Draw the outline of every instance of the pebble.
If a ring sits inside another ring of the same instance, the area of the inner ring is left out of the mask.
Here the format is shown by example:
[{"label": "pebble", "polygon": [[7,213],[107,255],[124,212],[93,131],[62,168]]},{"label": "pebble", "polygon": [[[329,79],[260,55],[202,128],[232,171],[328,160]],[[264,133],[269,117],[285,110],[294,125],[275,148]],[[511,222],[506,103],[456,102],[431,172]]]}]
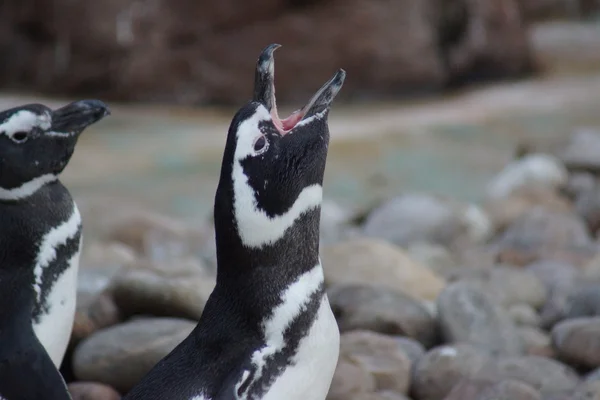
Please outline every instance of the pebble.
[{"label": "pebble", "polygon": [[594,129],[586,128],[582,128],[572,134],[565,148],[560,152],[559,156],[569,170],[586,171],[596,174],[600,173],[600,132]]},{"label": "pebble", "polygon": [[530,355],[534,355],[552,358],[556,355],[555,354],[552,344],[550,335],[541,329],[530,326],[524,326],[516,328],[523,344],[525,354]]},{"label": "pebble", "polygon": [[336,285],[328,289],[328,294],[331,306],[341,331],[366,330],[395,335],[404,335],[418,340],[428,347],[436,343],[437,339],[437,321],[430,313],[426,307],[412,297],[386,287],[378,286],[352,284],[350,285]]},{"label": "pebble", "polygon": [[216,280],[214,275],[206,270],[203,265],[198,259],[189,258],[182,260],[174,260],[168,263],[150,262],[144,259],[136,264],[122,270],[111,282],[110,289],[119,308],[125,316],[140,314],[159,316],[177,317],[198,320],[201,315],[207,300],[215,286]]},{"label": "pebble", "polygon": [[597,235],[600,225],[600,186],[595,186],[594,189],[581,193],[575,201],[575,210],[583,219],[592,234]]},{"label": "pebble", "polygon": [[575,365],[590,368],[595,368],[600,367],[600,317],[592,317],[590,318],[576,318],[563,321],[554,326],[552,333],[552,342],[559,356],[563,359]]},{"label": "pebble", "polygon": [[566,184],[568,178],[568,174],[566,168],[560,160],[552,155],[540,153],[531,153],[506,165],[503,169],[488,185],[486,189],[486,197],[494,199],[505,198],[511,195],[516,190],[525,187],[540,187],[554,190],[555,189]]},{"label": "pebble", "polygon": [[92,382],[75,382],[68,384],[68,389],[73,400],[120,400],[121,398],[119,393],[111,387],[100,383]]},{"label": "pebble", "polygon": [[498,252],[498,260],[515,265],[523,266],[545,258],[559,260],[568,261],[579,264],[584,264],[592,258],[596,251],[595,246],[582,219],[577,214],[550,211],[540,207],[535,207],[524,214],[513,222],[493,243]]},{"label": "pebble", "polygon": [[515,379],[528,384],[535,388],[544,396],[565,391],[571,391],[579,384],[579,378],[576,372],[568,366],[558,361],[543,357],[531,356],[511,357],[506,357],[498,359],[495,364],[498,375],[505,379]]},{"label": "pebble", "polygon": [[485,211],[489,216],[495,228],[496,232],[501,232],[525,214],[535,207],[541,207],[549,211],[554,212],[564,213],[572,211],[573,207],[569,200],[561,196],[554,190],[547,188],[534,186],[520,188],[514,191],[509,195],[503,198],[491,199],[486,199],[483,206]]},{"label": "pebble", "polygon": [[541,394],[528,384],[515,380],[503,380],[499,382],[495,382],[484,379],[469,379],[467,378],[460,381],[452,390],[444,400],[541,400]]},{"label": "pebble", "polygon": [[522,353],[521,341],[515,326],[504,310],[494,303],[482,288],[473,283],[465,282],[455,282],[448,285],[438,298],[439,321],[443,337],[447,343],[468,343],[481,348],[495,355],[517,355]]},{"label": "pebble", "polygon": [[109,327],[118,324],[123,318],[112,296],[108,293],[101,293],[86,301],[78,301],[70,341],[72,347],[95,332],[101,329]]},{"label": "pebble", "polygon": [[423,242],[418,242],[410,245],[407,249],[407,253],[410,258],[426,266],[436,273],[443,275],[449,271],[452,271],[458,268],[458,261],[448,249],[441,245]]},{"label": "pebble", "polygon": [[413,260],[400,248],[378,239],[366,239],[354,239],[323,248],[321,253],[324,269],[326,283],[330,286],[337,284],[368,284],[384,286],[412,296],[416,299],[434,301],[445,286],[444,280],[425,266]]},{"label": "pebble", "polygon": [[563,262],[548,260],[542,260],[527,266],[527,270],[535,274],[546,288],[547,296],[547,300],[542,308],[540,312],[540,326],[546,329],[550,329],[554,324],[563,318],[568,309],[568,298],[574,287],[577,276],[577,271],[575,267],[567,263]]},{"label": "pebble", "polygon": [[411,361],[393,337],[368,331],[354,331],[342,334],[340,345],[340,356],[350,361],[359,366],[364,370],[369,371],[375,379],[376,390],[389,390],[400,393],[406,394],[409,388],[411,377]]},{"label": "pebble", "polygon": [[395,337],[396,343],[403,351],[407,355],[411,362],[412,367],[414,368],[420,360],[426,353],[425,347],[419,342],[414,339],[406,337]]},{"label": "pebble", "polygon": [[376,384],[375,379],[369,371],[365,369],[363,365],[358,365],[342,356],[339,360],[333,377],[329,392],[326,399],[329,400],[346,400],[365,393],[369,393],[375,390]]},{"label": "pebble", "polygon": [[100,382],[111,386],[123,394],[129,391],[156,363],[170,352],[184,339],[189,335],[196,325],[194,321],[172,318],[139,318],[98,331],[80,343],[74,352],[73,363],[75,375],[78,380]]},{"label": "pebble", "polygon": [[467,344],[458,344],[456,345],[446,345],[434,348],[427,353],[419,362],[414,371],[414,376],[412,389],[413,397],[417,400],[442,400],[450,393],[456,383],[460,381],[462,378],[475,376],[485,366],[489,363],[490,359],[486,352]]},{"label": "pebble", "polygon": [[509,316],[517,326],[525,326],[534,327],[539,326],[540,322],[540,318],[535,309],[527,304],[513,304],[508,308],[507,312]]},{"label": "pebble", "polygon": [[368,216],[364,225],[365,234],[372,237],[383,239],[404,247],[416,242],[424,242],[443,245],[449,247],[456,243],[464,241],[476,243],[485,241],[493,232],[493,227],[490,219],[482,210],[473,205],[465,205],[431,195],[418,193],[411,193],[402,195],[389,200],[371,212]]},{"label": "pebble", "polygon": [[574,394],[568,400],[600,400],[600,381],[592,381],[590,382],[585,382],[580,385],[576,390]]}]

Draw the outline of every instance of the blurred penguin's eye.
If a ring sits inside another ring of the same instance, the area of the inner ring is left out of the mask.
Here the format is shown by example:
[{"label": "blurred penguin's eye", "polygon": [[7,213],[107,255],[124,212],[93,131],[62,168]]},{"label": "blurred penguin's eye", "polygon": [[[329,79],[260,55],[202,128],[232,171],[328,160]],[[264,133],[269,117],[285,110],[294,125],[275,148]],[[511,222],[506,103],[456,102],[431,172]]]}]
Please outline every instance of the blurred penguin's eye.
[{"label": "blurred penguin's eye", "polygon": [[18,143],[22,143],[26,141],[28,138],[28,133],[24,131],[20,131],[15,133],[11,136],[12,140]]},{"label": "blurred penguin's eye", "polygon": [[260,154],[267,150],[268,146],[268,142],[265,136],[263,135],[259,137],[258,137],[254,143],[254,150],[256,154]]}]

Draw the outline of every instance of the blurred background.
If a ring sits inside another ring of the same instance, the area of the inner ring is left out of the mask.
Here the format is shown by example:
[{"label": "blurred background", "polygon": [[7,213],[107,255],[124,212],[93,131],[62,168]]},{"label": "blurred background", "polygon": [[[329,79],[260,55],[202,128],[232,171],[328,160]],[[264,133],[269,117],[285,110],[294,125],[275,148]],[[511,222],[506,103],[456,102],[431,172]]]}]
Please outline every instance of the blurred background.
[{"label": "blurred background", "polygon": [[7,107],[33,100],[59,105],[71,99],[95,97],[110,103],[114,115],[88,130],[63,178],[78,198],[108,195],[198,222],[210,215],[225,134],[234,111],[250,97],[255,61],[261,49],[272,41],[284,45],[276,54],[277,98],[283,113],[303,106],[313,92],[340,67],[346,69],[349,76],[331,115],[332,141],[325,189],[328,196],[346,206],[364,207],[402,189],[420,189],[476,201],[489,178],[512,157],[516,144],[525,141],[546,144],[581,127],[599,126],[600,120],[600,0],[244,0],[199,1],[191,0],[106,0],[99,2],[68,0],[3,0],[0,6],[0,107]]}]

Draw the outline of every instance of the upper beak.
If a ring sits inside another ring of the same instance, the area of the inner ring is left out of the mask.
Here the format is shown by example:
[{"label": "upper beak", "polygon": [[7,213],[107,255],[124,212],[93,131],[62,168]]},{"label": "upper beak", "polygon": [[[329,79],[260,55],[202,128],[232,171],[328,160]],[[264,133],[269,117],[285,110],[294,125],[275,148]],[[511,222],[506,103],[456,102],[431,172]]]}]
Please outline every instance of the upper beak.
[{"label": "upper beak", "polygon": [[273,53],[282,45],[276,44],[271,44],[264,49],[260,55],[257,62],[255,76],[255,84],[253,101],[263,104],[270,113],[275,105],[274,68],[274,60]]},{"label": "upper beak", "polygon": [[101,101],[97,100],[84,100],[73,102],[52,112],[52,122],[51,131],[56,133],[69,134],[76,134],[81,132],[90,125],[100,120],[106,116],[110,115],[110,111],[107,105]]},{"label": "upper beak", "polygon": [[275,95],[274,76],[274,51],[282,46],[278,44],[271,44],[263,50],[258,59],[256,67],[254,92],[253,101],[257,102],[263,105],[270,113],[276,126],[281,134],[285,134],[295,127],[299,122],[326,110],[329,108],[333,100],[343,85],[347,73],[343,69],[339,69],[333,77],[318,90],[305,107],[295,112],[289,117],[285,119],[280,119],[278,115]]}]

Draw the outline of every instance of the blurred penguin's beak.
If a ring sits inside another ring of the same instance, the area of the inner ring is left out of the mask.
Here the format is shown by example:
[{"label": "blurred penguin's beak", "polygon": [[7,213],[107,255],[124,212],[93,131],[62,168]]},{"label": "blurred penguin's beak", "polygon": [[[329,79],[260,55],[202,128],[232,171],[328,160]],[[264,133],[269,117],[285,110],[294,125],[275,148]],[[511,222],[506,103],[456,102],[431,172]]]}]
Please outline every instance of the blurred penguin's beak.
[{"label": "blurred penguin's beak", "polygon": [[47,134],[61,136],[70,136],[80,134],[84,129],[111,114],[107,105],[101,101],[97,100],[83,100],[74,102],[52,112],[52,124]]}]

